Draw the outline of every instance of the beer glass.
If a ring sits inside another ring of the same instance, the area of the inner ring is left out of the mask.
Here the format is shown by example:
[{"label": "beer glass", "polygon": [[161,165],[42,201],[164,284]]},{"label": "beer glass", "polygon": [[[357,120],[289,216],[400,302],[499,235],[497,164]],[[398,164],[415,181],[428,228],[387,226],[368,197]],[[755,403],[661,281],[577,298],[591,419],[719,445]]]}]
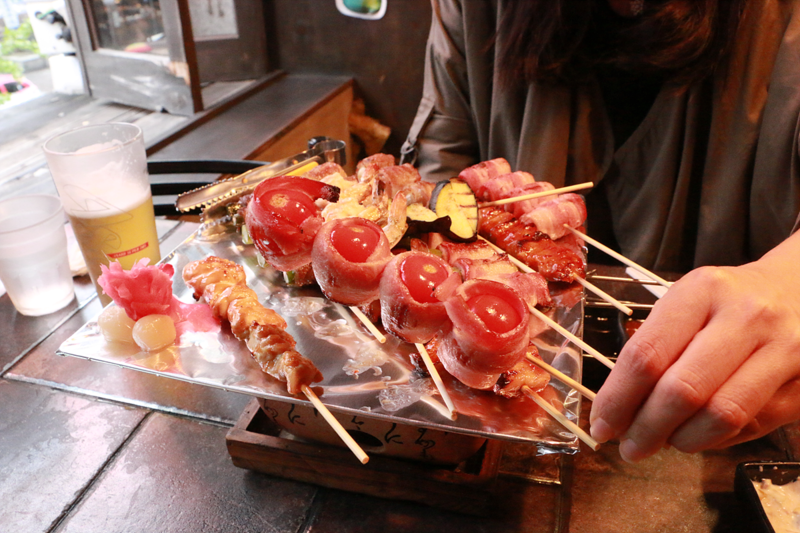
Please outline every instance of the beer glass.
[{"label": "beer glass", "polygon": [[58,192],[79,244],[92,280],[104,306],[111,301],[96,282],[101,273],[100,266],[117,260],[124,269],[130,269],[140,258],[149,257],[152,265],[161,259],[142,132],[138,126],[126,123],[108,123],[82,127],[56,136],[45,142],[43,149]]}]

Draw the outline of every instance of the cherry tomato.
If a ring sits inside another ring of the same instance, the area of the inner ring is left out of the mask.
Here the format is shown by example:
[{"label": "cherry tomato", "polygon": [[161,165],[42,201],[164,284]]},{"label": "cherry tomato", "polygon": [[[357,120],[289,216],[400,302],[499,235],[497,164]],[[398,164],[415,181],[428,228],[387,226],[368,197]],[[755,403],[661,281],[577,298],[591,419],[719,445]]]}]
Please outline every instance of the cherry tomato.
[{"label": "cherry tomato", "polygon": [[298,226],[309,217],[315,215],[318,211],[312,199],[305,192],[288,189],[278,189],[276,190],[268,190],[258,198],[260,204],[263,209],[272,213]]},{"label": "cherry tomato", "polygon": [[491,331],[500,334],[506,333],[518,325],[520,321],[520,316],[514,307],[500,297],[490,294],[480,294],[469,299],[467,303],[469,309],[477,315]]},{"label": "cherry tomato", "polygon": [[401,279],[408,289],[412,297],[417,301],[421,303],[433,303],[438,301],[433,295],[434,289],[440,284],[447,279],[448,273],[438,264],[422,255],[411,255],[402,262],[400,266],[400,271]]},{"label": "cherry tomato", "polygon": [[346,225],[342,224],[333,229],[331,233],[331,241],[336,250],[348,261],[359,263],[366,261],[375,249],[380,240],[380,228],[373,227],[365,224],[351,225]]}]

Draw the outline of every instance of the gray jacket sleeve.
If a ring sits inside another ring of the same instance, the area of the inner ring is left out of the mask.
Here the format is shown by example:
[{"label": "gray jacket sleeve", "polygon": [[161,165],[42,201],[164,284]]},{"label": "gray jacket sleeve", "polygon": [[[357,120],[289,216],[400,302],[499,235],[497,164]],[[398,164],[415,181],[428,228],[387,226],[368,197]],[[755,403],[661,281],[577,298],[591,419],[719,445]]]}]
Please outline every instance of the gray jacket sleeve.
[{"label": "gray jacket sleeve", "polygon": [[402,150],[402,161],[417,165],[423,178],[429,181],[437,181],[455,176],[464,168],[479,161],[479,149],[470,104],[468,73],[462,17],[462,7],[458,0],[432,0],[433,16],[426,52],[423,94],[417,114]]}]

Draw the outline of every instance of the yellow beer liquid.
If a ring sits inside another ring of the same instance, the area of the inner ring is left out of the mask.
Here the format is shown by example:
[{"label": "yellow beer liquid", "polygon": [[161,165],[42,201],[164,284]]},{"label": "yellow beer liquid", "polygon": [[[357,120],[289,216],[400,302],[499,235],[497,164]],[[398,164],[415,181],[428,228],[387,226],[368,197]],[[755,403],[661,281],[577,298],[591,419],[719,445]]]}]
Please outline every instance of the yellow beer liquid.
[{"label": "yellow beer liquid", "polygon": [[101,217],[87,218],[68,215],[85,260],[91,278],[104,305],[110,303],[111,299],[104,294],[96,279],[101,275],[100,264],[108,265],[112,261],[118,261],[126,271],[141,258],[149,257],[151,265],[157,263],[161,257],[155,223],[152,197],[148,196],[146,200],[129,211]]}]

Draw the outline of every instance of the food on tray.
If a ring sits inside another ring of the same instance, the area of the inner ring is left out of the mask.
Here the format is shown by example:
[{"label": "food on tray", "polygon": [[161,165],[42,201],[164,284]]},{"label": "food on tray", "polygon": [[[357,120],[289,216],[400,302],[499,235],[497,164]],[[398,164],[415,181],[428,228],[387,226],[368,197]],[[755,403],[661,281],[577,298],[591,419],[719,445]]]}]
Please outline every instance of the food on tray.
[{"label": "food on tray", "polygon": [[534,225],[540,231],[552,239],[558,239],[569,233],[565,225],[574,228],[581,227],[585,222],[587,215],[585,203],[579,195],[572,193],[567,193],[538,205],[533,209],[520,217],[520,222]]},{"label": "food on tray", "polygon": [[523,223],[512,214],[498,207],[480,207],[480,234],[499,247],[537,271],[549,281],[571,282],[577,277],[585,277],[586,262],[584,258],[569,247],[562,245],[543,234],[533,225]]},{"label": "food on tray", "polygon": [[365,305],[378,298],[381,274],[386,265],[392,257],[388,239],[379,226],[371,221],[357,217],[332,220],[324,224],[314,240],[312,254],[312,265],[316,280],[324,294],[333,301],[347,305]]},{"label": "food on tray", "polygon": [[460,241],[472,241],[477,237],[478,225],[478,205],[472,190],[466,182],[456,177],[447,181],[442,181],[435,187],[430,199],[430,208],[439,217],[449,217],[450,225],[446,233],[450,239]]},{"label": "food on tray", "polygon": [[254,291],[247,286],[244,270],[239,264],[212,256],[205,259],[189,263],[184,267],[183,274],[184,281],[194,292],[195,298],[202,298],[210,305],[216,316],[229,322],[234,336],[243,341],[263,371],[275,378],[286,383],[289,394],[300,394],[304,385],[310,385],[323,379],[322,375],[313,363],[295,350],[295,340],[285,329],[286,323],[276,312],[261,305]]},{"label": "food on tray", "polygon": [[98,318],[98,325],[103,336],[107,341],[112,342],[133,343],[133,328],[136,322],[128,316],[124,309],[116,305],[110,305],[104,309]]},{"label": "food on tray", "polygon": [[143,317],[136,321],[132,329],[132,337],[134,342],[142,349],[146,351],[154,351],[162,349],[174,343],[176,336],[176,330],[174,322],[169,316],[161,314],[152,314]]},{"label": "food on tray", "polygon": [[331,201],[338,199],[339,189],[318,181],[301,177],[284,176],[263,181],[256,187],[246,210],[245,219],[248,232],[261,256],[279,271],[291,271],[308,264],[311,259],[311,248],[316,234],[323,222],[320,211],[315,204],[315,200],[321,199]]},{"label": "food on tray", "polygon": [[424,343],[429,341],[444,325],[448,318],[444,303],[435,297],[434,292],[453,272],[450,266],[442,259],[426,251],[408,251],[395,256],[386,266],[380,280],[380,295],[381,321],[386,330],[404,341],[414,343]]},{"label": "food on tray", "polygon": [[122,307],[130,318],[135,321],[147,315],[157,313],[164,314],[168,312],[173,299],[172,284],[173,266],[169,264],[162,264],[149,266],[149,259],[145,258],[135,263],[130,270],[126,270],[117,262],[112,262],[107,266],[101,264],[101,275],[97,280],[103,290],[118,306]]},{"label": "food on tray", "polygon": [[[476,199],[493,200],[554,189],[550,183],[536,181],[530,173],[514,172],[503,158],[483,162],[463,170],[458,177],[435,185],[422,182],[417,170],[409,165],[396,165],[393,155],[377,154],[361,161],[352,177],[336,164],[321,165],[300,177],[273,178],[259,185],[246,209],[245,222],[260,255],[293,282],[316,282],[329,300],[367,310],[377,300],[380,304],[380,320],[387,331],[404,341],[429,345],[433,356],[453,376],[471,388],[494,391],[501,396],[517,397],[524,385],[539,391],[549,382],[549,376],[525,358],[539,356],[530,339],[541,331],[542,323],[528,318],[533,310],[554,305],[547,282],[570,282],[586,274],[581,242],[570,234],[560,242],[547,237],[560,235],[563,222],[577,227],[584,223],[586,212],[581,198],[577,194],[507,203],[505,208],[479,207]],[[487,242],[476,240],[478,233],[537,271],[525,273]],[[226,314],[212,296],[204,296],[220,317]],[[204,291],[195,289],[198,298]]]},{"label": "food on tray", "polygon": [[209,308],[203,304],[186,304],[173,297],[172,286],[173,266],[168,264],[150,266],[148,258],[139,261],[129,270],[125,271],[119,263],[114,262],[107,266],[102,265],[98,282],[114,303],[105,308],[98,318],[98,325],[104,338],[109,342],[136,343],[142,350],[149,351],[159,350],[172,344],[185,331],[213,331],[219,329],[219,322],[213,317]]},{"label": "food on tray", "polygon": [[494,386],[500,375],[524,359],[529,340],[529,312],[525,304],[510,287],[494,281],[474,279],[459,283],[446,282],[437,289],[437,297],[444,301],[449,320],[444,331],[440,332],[440,342],[438,348],[438,357],[447,371],[466,385],[478,389],[488,389]]}]

